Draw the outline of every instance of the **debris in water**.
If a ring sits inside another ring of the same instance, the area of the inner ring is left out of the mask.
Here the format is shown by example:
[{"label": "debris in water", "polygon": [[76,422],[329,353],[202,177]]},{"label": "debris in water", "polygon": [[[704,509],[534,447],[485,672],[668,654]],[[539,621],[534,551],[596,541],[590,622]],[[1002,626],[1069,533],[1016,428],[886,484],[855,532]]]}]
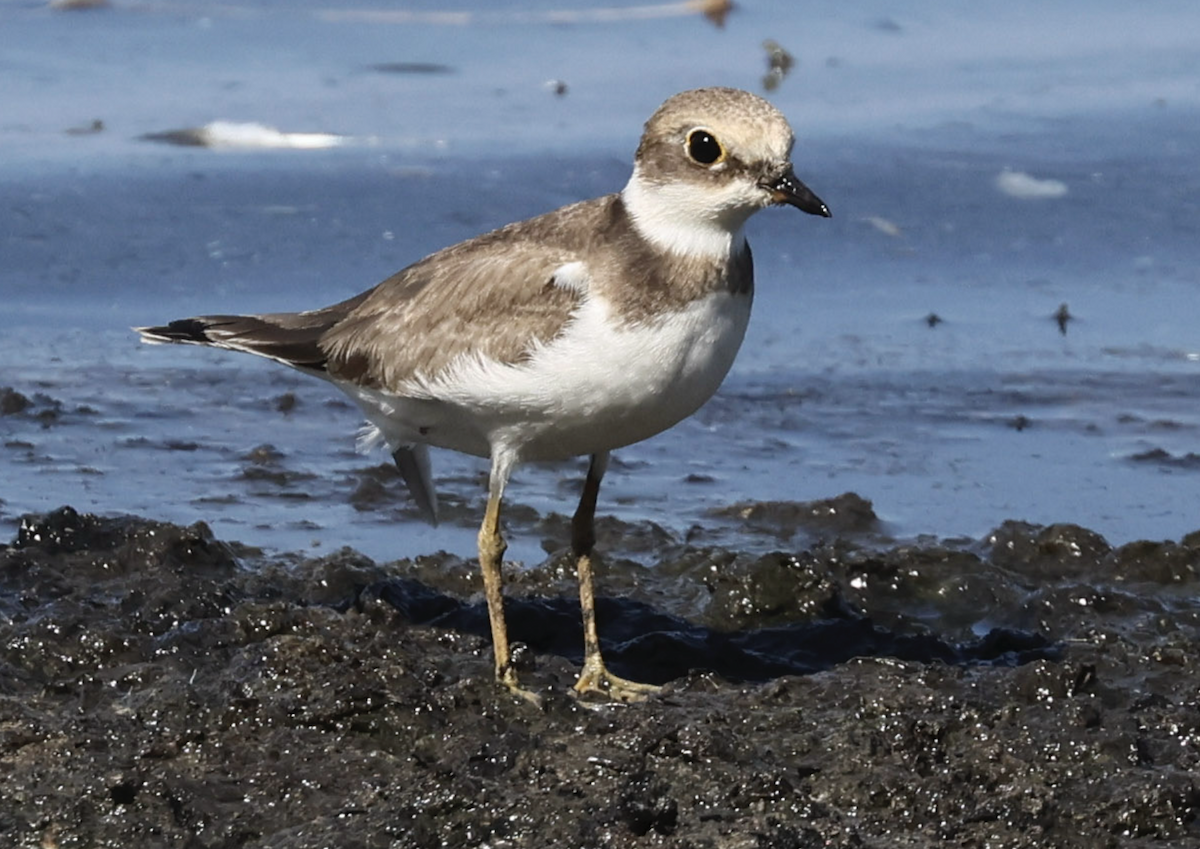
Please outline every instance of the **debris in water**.
[{"label": "debris in water", "polygon": [[403,74],[447,74],[456,72],[454,68],[445,64],[429,62],[390,62],[368,65],[369,69],[380,73]]},{"label": "debris in water", "polygon": [[1036,178],[1024,172],[1005,169],[995,179],[996,188],[1002,193],[1018,199],[1036,199],[1057,198],[1065,196],[1068,191],[1067,185],[1061,181],[1053,179],[1042,179]]},{"label": "debris in water", "polygon": [[891,237],[899,237],[903,234],[901,228],[893,222],[887,219],[877,216],[869,216],[861,220],[869,224],[880,232]]},{"label": "debris in water", "polygon": [[55,10],[74,11],[107,8],[109,4],[108,0],[49,0],[48,7]]},{"label": "debris in water", "polygon": [[1070,312],[1067,304],[1064,302],[1059,306],[1058,310],[1054,313],[1053,317],[1058,325],[1061,334],[1065,336],[1067,332],[1067,326],[1070,321],[1074,320],[1074,316]]},{"label": "debris in water", "polygon": [[93,135],[102,132],[105,128],[103,121],[99,119],[93,119],[90,123],[80,126],[67,128],[64,132],[68,135],[78,136]]},{"label": "debris in water", "polygon": [[765,91],[774,91],[788,74],[795,64],[795,59],[789,52],[773,39],[766,39],[762,45],[767,54],[768,70],[763,79],[762,83]]},{"label": "debris in water", "polygon": [[326,133],[303,133],[283,132],[274,127],[254,122],[215,121],[201,127],[180,129],[141,135],[141,139],[178,145],[215,148],[296,149],[320,149],[336,147],[346,142],[348,137]]}]

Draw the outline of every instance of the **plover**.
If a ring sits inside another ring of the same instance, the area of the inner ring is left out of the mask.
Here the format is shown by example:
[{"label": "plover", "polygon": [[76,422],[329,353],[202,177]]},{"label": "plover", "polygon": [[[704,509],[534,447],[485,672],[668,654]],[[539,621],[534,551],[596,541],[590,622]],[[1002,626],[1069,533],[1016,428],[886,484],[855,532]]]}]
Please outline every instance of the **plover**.
[{"label": "plover", "polygon": [[477,543],[490,620],[497,680],[515,694],[538,701],[520,686],[512,664],[503,610],[501,504],[506,484],[517,463],[590,456],[590,465],[572,524],[572,549],[577,561],[586,656],[575,690],[624,701],[643,699],[658,688],[617,677],[604,668],[593,604],[593,517],[610,451],[655,436],[696,411],[719,388],[743,340],[753,296],[752,258],[743,227],[752,214],[766,207],[785,204],[827,218],[830,210],[795,176],[790,159],[794,135],[782,113],[760,97],[731,88],[707,88],[680,93],[666,100],[645,124],[630,179],[621,192],[573,204],[438,251],[349,300],[305,313],[199,316],[136,329],[146,342],[198,344],[260,355],[329,381],[355,400],[370,424],[375,441],[386,444],[421,511],[433,521],[438,513],[428,449],[432,445],[490,459],[488,501]]}]

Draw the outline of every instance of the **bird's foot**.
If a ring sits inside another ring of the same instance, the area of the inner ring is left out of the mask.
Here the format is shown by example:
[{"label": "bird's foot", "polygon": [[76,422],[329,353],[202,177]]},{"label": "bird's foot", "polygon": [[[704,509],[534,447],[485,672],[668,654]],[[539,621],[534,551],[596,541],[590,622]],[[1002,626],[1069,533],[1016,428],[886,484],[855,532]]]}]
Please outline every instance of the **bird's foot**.
[{"label": "bird's foot", "polygon": [[609,672],[599,657],[594,657],[587,660],[573,689],[574,694],[579,697],[589,694],[597,694],[611,700],[629,703],[642,701],[662,691],[664,687],[631,681],[615,675]]},{"label": "bird's foot", "polygon": [[497,682],[509,691],[512,695],[516,696],[539,709],[543,708],[543,698],[538,694],[520,686],[516,673],[510,666],[497,673]]}]

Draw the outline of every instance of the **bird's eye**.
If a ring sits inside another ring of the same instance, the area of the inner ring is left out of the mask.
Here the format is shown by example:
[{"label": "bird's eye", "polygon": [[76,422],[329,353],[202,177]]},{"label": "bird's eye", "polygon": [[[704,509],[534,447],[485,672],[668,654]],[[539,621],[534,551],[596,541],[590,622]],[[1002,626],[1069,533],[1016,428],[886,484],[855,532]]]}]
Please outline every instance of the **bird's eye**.
[{"label": "bird's eye", "polygon": [[686,149],[689,156],[692,160],[702,165],[712,165],[722,160],[725,156],[725,152],[721,144],[709,131],[702,129],[695,129],[688,135]]}]

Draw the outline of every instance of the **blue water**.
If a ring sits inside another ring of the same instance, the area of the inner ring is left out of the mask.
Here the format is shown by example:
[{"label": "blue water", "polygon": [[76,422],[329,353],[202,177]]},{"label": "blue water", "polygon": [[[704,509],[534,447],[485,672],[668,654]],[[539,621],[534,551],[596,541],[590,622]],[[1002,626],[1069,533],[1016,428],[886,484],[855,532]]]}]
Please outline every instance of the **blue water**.
[{"label": "blue water", "polygon": [[[403,506],[357,510],[349,502],[362,470],[386,460],[353,453],[358,417],[330,388],[270,364],[219,352],[140,346],[127,327],[203,312],[305,309],[344,299],[431,251],[489,228],[623,186],[641,124],[663,98],[683,88],[722,83],[761,91],[768,37],[792,52],[798,64],[770,96],[797,128],[796,170],[834,209],[830,222],[772,209],[751,222],[759,289],[750,334],[733,373],[713,403],[673,431],[620,453],[603,489],[600,512],[658,523],[680,537],[703,525],[706,537],[749,549],[778,546],[708,512],[742,500],[810,500],[853,490],[872,500],[890,535],[980,536],[1005,519],[1081,522],[1116,542],[1180,536],[1200,526],[1200,414],[1200,7],[1187,3],[925,3],[915,12],[893,4],[742,3],[720,29],[697,15],[614,13],[646,4],[589,5],[548,0],[500,12],[483,3],[405,5],[288,3],[153,5],[122,3],[91,12],[60,12],[28,4],[0,3],[0,182],[0,380],[34,401],[29,411],[0,418],[0,534],[10,534],[20,513],[59,506],[211,523],[222,536],[281,550],[352,545],[380,559],[443,549],[471,554],[483,463],[444,453],[434,459],[440,487],[455,509],[442,529],[421,526]],[[253,151],[171,147],[138,137],[222,119],[346,136],[337,149]],[[580,465],[522,469],[509,500],[544,512],[571,512]],[[1065,196],[1034,199],[1004,195],[995,180],[1006,168],[1066,185]],[[256,475],[249,451],[272,444],[282,478]],[[541,557],[537,536],[517,533],[511,553],[524,561]],[[438,63],[436,72],[380,73],[372,64]],[[1064,302],[1074,317],[1063,334],[1052,317]],[[276,409],[285,392],[295,394],[294,410]],[[70,134],[100,119],[102,132]]]}]

